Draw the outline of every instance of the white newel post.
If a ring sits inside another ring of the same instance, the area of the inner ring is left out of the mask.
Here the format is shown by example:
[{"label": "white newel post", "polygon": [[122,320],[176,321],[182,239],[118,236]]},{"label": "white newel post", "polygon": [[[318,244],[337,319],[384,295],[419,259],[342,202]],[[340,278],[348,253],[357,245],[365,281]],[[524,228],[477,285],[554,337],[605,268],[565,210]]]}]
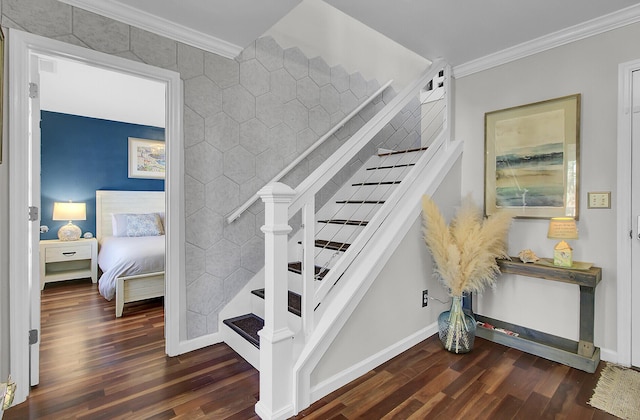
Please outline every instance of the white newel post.
[{"label": "white newel post", "polygon": [[265,204],[265,225],[261,228],[265,236],[265,320],[264,328],[258,333],[260,337],[260,397],[255,409],[257,414],[263,419],[274,419],[287,418],[293,415],[292,369],[293,363],[293,333],[288,327],[288,283],[287,262],[288,234],[292,229],[288,224],[288,208],[295,194],[294,190],[282,183],[272,183],[261,189],[258,194]]}]

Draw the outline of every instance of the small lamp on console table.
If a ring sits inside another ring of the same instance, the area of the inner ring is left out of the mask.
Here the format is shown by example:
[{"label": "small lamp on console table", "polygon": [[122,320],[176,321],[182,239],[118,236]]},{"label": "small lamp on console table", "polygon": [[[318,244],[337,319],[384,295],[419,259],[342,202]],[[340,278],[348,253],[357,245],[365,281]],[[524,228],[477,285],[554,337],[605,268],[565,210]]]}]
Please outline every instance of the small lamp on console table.
[{"label": "small lamp on console table", "polygon": [[564,239],[578,239],[578,232],[576,223],[574,218],[568,217],[555,217],[550,220],[547,237],[553,239],[562,239],[554,248],[554,257],[553,262],[555,266],[564,267],[572,267],[573,264],[572,249]]},{"label": "small lamp on console table", "polygon": [[71,241],[78,240],[82,232],[80,228],[71,222],[75,220],[86,220],[86,203],[58,202],[54,202],[53,215],[52,221],[68,220],[68,224],[62,226],[58,231],[58,238],[62,241]]}]

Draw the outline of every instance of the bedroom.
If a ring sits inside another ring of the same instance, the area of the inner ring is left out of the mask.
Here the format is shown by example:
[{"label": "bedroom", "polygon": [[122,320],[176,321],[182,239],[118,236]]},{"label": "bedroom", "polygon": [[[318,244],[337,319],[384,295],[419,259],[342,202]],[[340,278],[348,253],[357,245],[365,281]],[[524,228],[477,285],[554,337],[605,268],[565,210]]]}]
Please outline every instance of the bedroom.
[{"label": "bedroom", "polygon": [[[105,231],[111,229],[111,208],[105,200],[101,200],[104,218],[110,223],[96,225],[96,209],[101,209],[96,200],[96,190],[126,190],[126,202],[134,195],[145,201],[140,210],[131,208],[130,203],[125,204],[128,211],[138,213],[150,205],[154,205],[153,210],[164,214],[164,178],[150,173],[129,173],[129,137],[138,145],[142,144],[139,139],[163,141],[165,137],[165,87],[160,83],[86,65],[78,62],[45,56],[39,59],[41,95],[41,181],[41,257],[48,253],[50,246],[53,253],[67,247],[83,249],[92,247]],[[94,238],[60,243],[57,239],[58,229],[65,224],[54,217],[54,202],[72,201],[86,204],[86,219],[74,221],[84,234],[90,234]],[[53,270],[46,282],[75,276],[56,273],[56,262],[42,265]],[[101,294],[110,297],[115,293],[105,288]],[[150,196],[157,196],[155,204],[148,202]],[[160,239],[161,245],[164,250],[164,240]],[[83,264],[86,259],[74,263]],[[115,288],[115,278],[111,278],[112,282]],[[42,288],[47,287],[43,279]],[[75,277],[83,277],[80,272]],[[154,191],[149,193],[139,191]]]}]

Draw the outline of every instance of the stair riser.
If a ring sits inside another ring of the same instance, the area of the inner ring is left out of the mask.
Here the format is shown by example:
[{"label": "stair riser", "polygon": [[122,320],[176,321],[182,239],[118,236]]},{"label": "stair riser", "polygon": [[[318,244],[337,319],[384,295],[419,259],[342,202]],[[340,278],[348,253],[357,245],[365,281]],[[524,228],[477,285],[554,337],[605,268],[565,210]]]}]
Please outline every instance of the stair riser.
[{"label": "stair riser", "polygon": [[416,148],[420,146],[420,140],[418,132],[412,131],[414,128],[414,120],[406,126],[404,130],[399,130],[392,134],[386,144],[387,144],[396,149],[400,149],[404,150]]},{"label": "stair riser", "polygon": [[[419,157],[421,152],[411,152],[407,153],[397,154],[385,156],[380,157],[380,159],[375,166],[391,166],[401,164],[406,164],[413,163],[417,161]],[[370,167],[371,165],[366,164]]]},{"label": "stair riser", "polygon": [[298,294],[302,294],[302,280],[301,275],[294,272],[288,271],[288,290],[289,290]]},{"label": "stair riser", "polygon": [[325,219],[321,214],[319,214],[317,220],[326,219],[337,219],[367,221],[372,218],[382,205],[383,204],[336,204],[326,208],[331,211]]},{"label": "stair riser", "polygon": [[403,179],[406,174],[410,171],[412,167],[395,167],[397,168],[382,169],[378,169],[367,171],[364,178],[357,178],[362,182],[378,182],[392,180],[399,180]]},{"label": "stair riser", "polygon": [[254,346],[224,323],[221,327],[221,332],[224,338],[224,342],[228,345],[245,360],[258,370],[260,368],[259,364],[260,358],[259,353],[259,349]]},{"label": "stair riser", "polygon": [[360,186],[349,192],[351,193],[347,196],[340,195],[340,199],[361,200],[386,200],[390,196],[394,189],[394,185],[385,185],[383,186]]},{"label": "stair riser", "polygon": [[[323,267],[327,264],[330,269],[338,258],[339,259],[343,252],[326,249],[323,249],[316,247],[314,249],[315,265]],[[336,252],[339,254],[334,259],[333,257]]]},{"label": "stair riser", "polygon": [[[252,294],[251,297],[251,301],[252,313],[264,319],[265,317],[265,309],[264,300],[257,296]],[[299,331],[302,326],[301,317],[298,316],[288,311],[287,321],[288,319],[288,326],[291,331]]]},{"label": "stair riser", "polygon": [[318,223],[316,234],[316,238],[331,241],[346,243],[352,243],[362,231],[365,226],[361,226],[339,225]]}]

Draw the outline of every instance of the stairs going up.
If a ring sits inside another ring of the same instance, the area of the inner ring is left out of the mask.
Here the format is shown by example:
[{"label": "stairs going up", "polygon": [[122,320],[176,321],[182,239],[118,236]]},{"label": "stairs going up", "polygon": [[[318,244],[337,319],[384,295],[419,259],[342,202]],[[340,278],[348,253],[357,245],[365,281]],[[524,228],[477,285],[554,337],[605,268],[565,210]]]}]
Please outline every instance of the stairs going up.
[{"label": "stairs going up", "polygon": [[[373,156],[341,187],[327,204],[316,213],[315,274],[316,285],[321,282],[341,256],[349,247],[391,194],[396,187],[413,167],[426,148],[415,148],[410,150],[396,151],[387,151]],[[230,328],[246,340],[254,350],[247,348],[240,350],[234,347],[239,344],[237,340],[227,343],[242,355],[259,350],[259,337],[257,333],[264,325],[263,319],[255,313],[250,313],[223,320],[223,324]],[[288,311],[298,324],[300,323],[301,309],[301,295],[290,290],[288,296]],[[302,264],[299,260],[288,263],[288,270],[302,285]],[[250,292],[257,298],[260,304],[264,305],[265,289],[257,289]],[[264,310],[254,308],[254,312],[262,313]]]}]

